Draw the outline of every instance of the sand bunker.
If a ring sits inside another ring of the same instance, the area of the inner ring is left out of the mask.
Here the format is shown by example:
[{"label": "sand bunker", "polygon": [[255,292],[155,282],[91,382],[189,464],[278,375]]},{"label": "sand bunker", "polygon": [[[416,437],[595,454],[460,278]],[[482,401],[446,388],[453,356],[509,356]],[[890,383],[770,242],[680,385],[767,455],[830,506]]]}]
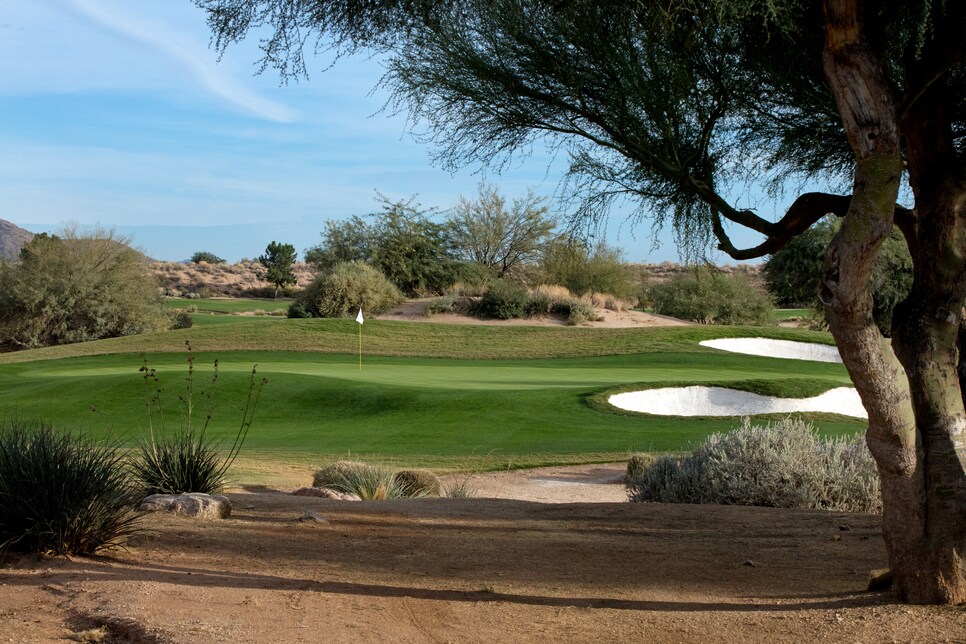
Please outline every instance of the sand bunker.
[{"label": "sand bunker", "polygon": [[724,338],[698,342],[702,346],[732,352],[760,356],[837,363],[843,362],[835,346],[801,342],[760,338]]},{"label": "sand bunker", "polygon": [[742,391],[718,387],[692,386],[677,388],[663,388],[617,394],[609,397],[608,402],[621,409],[657,415],[676,416],[739,416],[776,413],[805,412],[825,412],[841,414],[859,418],[867,418],[867,414],[855,389],[847,387],[834,388],[816,397],[799,399],[770,397]]}]

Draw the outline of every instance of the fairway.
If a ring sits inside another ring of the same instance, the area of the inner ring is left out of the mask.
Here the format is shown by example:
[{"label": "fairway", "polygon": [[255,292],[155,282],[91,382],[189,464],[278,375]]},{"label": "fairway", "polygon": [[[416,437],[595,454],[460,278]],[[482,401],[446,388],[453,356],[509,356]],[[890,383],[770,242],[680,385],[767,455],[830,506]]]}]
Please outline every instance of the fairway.
[{"label": "fairway", "polygon": [[[458,354],[460,346],[439,346],[463,337],[466,352],[485,345],[511,345],[530,346],[530,352],[560,356],[525,359],[458,359],[453,357],[365,355],[361,370],[357,354],[296,351],[196,351],[195,402],[199,409],[206,407],[203,392],[211,390],[212,363],[217,356],[220,376],[214,390],[213,435],[227,438],[237,429],[251,367],[256,364],[258,378],[268,377],[245,449],[247,457],[288,455],[303,461],[344,454],[427,464],[456,463],[486,457],[496,466],[508,463],[573,462],[622,458],[632,451],[681,451],[712,432],[734,428],[737,419],[657,417],[622,413],[588,402],[593,395],[612,388],[694,383],[723,385],[756,381],[779,391],[828,389],[850,383],[843,366],[731,354],[697,346],[698,339],[747,333],[748,329],[687,327],[633,330],[631,335],[614,330],[513,328],[475,328],[448,336],[440,325],[385,322],[365,327],[375,338],[398,338],[400,346],[414,349],[421,335],[427,353]],[[134,444],[147,428],[145,381],[138,372],[142,362],[138,353],[122,353],[0,364],[0,406],[8,417],[41,417],[58,425],[80,427]],[[177,395],[184,392],[187,354],[174,343],[168,351],[147,354],[148,365],[159,373],[168,422],[178,424]],[[264,329],[269,343],[276,329],[296,329],[318,331],[345,331],[343,321],[318,321],[310,328],[301,321],[276,320],[269,324],[217,325],[199,331],[232,335],[232,329]],[[835,434],[863,431],[864,423],[834,415],[810,415],[823,432]],[[97,352],[96,343],[72,346],[76,353]],[[571,346],[580,331],[587,331],[582,346]],[[588,346],[602,355],[565,355],[588,351]],[[203,340],[191,340],[196,349],[204,349]],[[607,355],[619,345],[626,352]]]}]

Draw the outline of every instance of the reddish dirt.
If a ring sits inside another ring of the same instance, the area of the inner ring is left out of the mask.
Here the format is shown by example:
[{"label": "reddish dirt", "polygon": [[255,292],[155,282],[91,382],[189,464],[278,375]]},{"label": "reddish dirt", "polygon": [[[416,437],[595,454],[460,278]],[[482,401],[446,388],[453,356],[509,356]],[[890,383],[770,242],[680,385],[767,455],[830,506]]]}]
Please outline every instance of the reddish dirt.
[{"label": "reddish dirt", "polygon": [[[560,501],[569,498],[622,498],[617,465],[474,476],[470,485],[488,498],[345,502],[299,497],[264,488],[230,494],[236,509],[229,520],[207,522],[156,514],[144,518],[146,532],[121,549],[96,558],[9,558],[0,569],[0,640],[17,642],[82,641],[200,642],[527,642],[531,641],[766,642],[966,641],[965,609],[898,605],[889,592],[865,592],[868,570],[885,565],[879,516],[759,508]],[[299,520],[308,509],[322,516],[323,522]]]}]

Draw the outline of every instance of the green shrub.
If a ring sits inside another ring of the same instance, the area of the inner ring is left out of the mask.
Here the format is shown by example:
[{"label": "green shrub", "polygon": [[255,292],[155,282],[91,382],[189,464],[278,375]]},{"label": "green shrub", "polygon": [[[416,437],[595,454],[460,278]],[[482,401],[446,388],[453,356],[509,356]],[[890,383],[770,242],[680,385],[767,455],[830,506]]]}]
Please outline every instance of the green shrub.
[{"label": "green shrub", "polygon": [[591,247],[580,241],[566,237],[559,237],[546,245],[540,266],[540,277],[545,283],[562,285],[575,294],[582,295],[592,292],[606,293],[625,299],[635,298],[637,289],[632,271],[622,261],[619,249],[600,244]]},{"label": "green shrub", "polygon": [[424,313],[428,316],[431,316],[440,313],[451,312],[456,309],[457,296],[447,295],[447,296],[439,297],[434,299],[428,303]]},{"label": "green shrub", "polygon": [[599,319],[596,309],[590,304],[577,298],[555,304],[554,312],[564,316],[565,320],[568,325],[575,325]]},{"label": "green shrub", "polygon": [[197,264],[203,262],[210,264],[220,264],[225,263],[225,259],[219,257],[213,253],[208,251],[198,251],[193,254],[190,259],[190,262]]},{"label": "green shrub", "polygon": [[188,310],[181,310],[179,311],[174,311],[170,313],[172,328],[177,329],[182,329],[191,328],[193,324],[193,319]]},{"label": "green shrub", "polygon": [[760,291],[742,274],[725,275],[710,268],[702,267],[675,276],[663,284],[656,284],[651,288],[650,295],[655,313],[707,324],[739,325],[744,324],[761,325],[771,323],[774,306],[768,295]]},{"label": "green shrub", "polygon": [[765,426],[752,426],[746,418],[742,427],[726,434],[714,434],[689,455],[683,457],[663,456],[628,482],[631,500],[676,503],[736,504],[789,508],[811,508],[872,513],[882,511],[877,470],[862,437],[825,439],[819,437],[812,426],[802,421],[789,419]]},{"label": "green shrub", "polygon": [[66,229],[56,235],[38,234],[20,250],[19,264],[0,263],[0,348],[14,350],[72,343],[170,329],[171,320],[164,311],[156,277],[151,274],[142,255],[127,245],[128,240],[109,231],[97,231],[84,235],[73,229]]},{"label": "green shrub", "polygon": [[134,496],[120,453],[114,446],[99,446],[87,437],[60,431],[44,424],[30,425],[9,421],[0,426],[0,552],[5,549],[61,555],[88,554],[119,543],[135,531]]},{"label": "green shrub", "polygon": [[404,469],[394,473],[394,481],[401,489],[404,496],[411,497],[440,496],[442,489],[442,485],[440,479],[431,471],[424,469]]},{"label": "green shrub", "polygon": [[287,317],[293,319],[298,319],[311,318],[313,317],[312,313],[307,306],[306,302],[302,300],[294,300],[289,306],[286,312]]},{"label": "green shrub", "polygon": [[256,369],[252,369],[245,403],[239,428],[231,445],[223,456],[218,443],[206,433],[214,411],[214,390],[218,380],[218,362],[215,362],[210,388],[202,394],[206,404],[204,421],[195,424],[194,361],[189,344],[188,369],[185,393],[179,396],[181,422],[177,429],[168,432],[164,421],[165,415],[161,398],[162,391],[156,371],[148,367],[146,361],[141,368],[145,389],[145,401],[149,412],[150,436],[143,440],[132,458],[131,469],[144,494],[214,493],[224,489],[226,472],[237,456],[246,438],[254,416],[262,386],[268,382],[265,378],[256,383]]},{"label": "green shrub", "polygon": [[520,285],[499,280],[492,283],[488,290],[475,304],[472,309],[472,314],[482,318],[510,319],[524,317],[527,313],[529,299],[526,289]]},{"label": "green shrub", "polygon": [[336,264],[329,273],[319,275],[299,296],[297,301],[301,303],[303,308],[315,317],[331,318],[336,317],[354,317],[360,307],[368,314],[377,314],[385,311],[400,303],[404,298],[399,289],[394,285],[377,269],[363,262],[352,261]]}]

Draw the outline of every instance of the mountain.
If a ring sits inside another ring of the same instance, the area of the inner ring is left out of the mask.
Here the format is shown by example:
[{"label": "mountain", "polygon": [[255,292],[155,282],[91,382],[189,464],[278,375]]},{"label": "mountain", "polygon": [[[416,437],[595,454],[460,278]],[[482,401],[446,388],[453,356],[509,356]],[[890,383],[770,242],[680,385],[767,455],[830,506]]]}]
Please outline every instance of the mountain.
[{"label": "mountain", "polygon": [[0,260],[16,260],[19,256],[21,247],[32,239],[33,233],[21,228],[6,220],[0,219]]}]

